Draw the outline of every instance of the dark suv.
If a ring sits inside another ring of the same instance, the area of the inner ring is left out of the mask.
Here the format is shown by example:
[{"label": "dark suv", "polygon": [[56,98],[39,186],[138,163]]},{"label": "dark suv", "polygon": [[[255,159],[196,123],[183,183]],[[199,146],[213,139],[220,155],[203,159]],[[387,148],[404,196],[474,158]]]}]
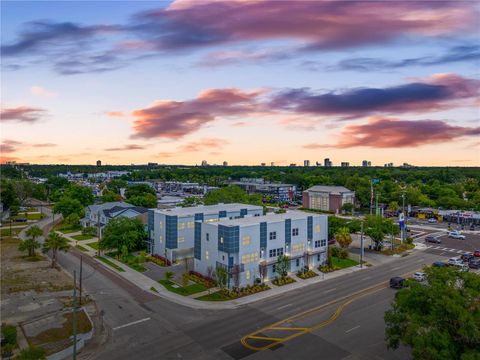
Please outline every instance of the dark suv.
[{"label": "dark suv", "polygon": [[475,269],[480,269],[480,259],[479,259],[473,258],[475,259],[471,259],[468,264],[470,268]]},{"label": "dark suv", "polygon": [[437,261],[433,263],[432,266],[435,267],[445,267],[448,265],[445,262]]},{"label": "dark suv", "polygon": [[472,253],[465,253],[461,255],[461,261],[462,259],[464,263],[468,263],[471,259],[474,259],[474,257]]},{"label": "dark suv", "polygon": [[441,240],[437,237],[429,235],[425,237],[425,242],[435,243],[440,244],[441,242]]},{"label": "dark suv", "polygon": [[394,277],[390,279],[390,287],[396,289],[400,289],[404,287],[404,285],[405,279],[401,277]]}]

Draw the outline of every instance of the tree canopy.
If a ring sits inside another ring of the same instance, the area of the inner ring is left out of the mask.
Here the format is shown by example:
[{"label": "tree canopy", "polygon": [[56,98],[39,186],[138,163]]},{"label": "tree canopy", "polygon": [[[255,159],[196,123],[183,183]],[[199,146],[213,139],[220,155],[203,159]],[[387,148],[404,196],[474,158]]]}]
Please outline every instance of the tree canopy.
[{"label": "tree canopy", "polygon": [[262,196],[259,194],[253,194],[249,195],[238,186],[230,186],[222,188],[207,193],[204,197],[204,205],[211,205],[221,203],[240,203],[258,205],[262,205]]},{"label": "tree canopy", "polygon": [[428,283],[422,284],[412,280],[408,280],[408,286],[397,293],[391,309],[385,313],[386,328],[385,333],[388,346],[395,349],[401,344],[410,346],[412,350],[412,355],[415,360],[433,359],[438,360],[480,360],[480,276],[467,272],[460,272],[451,267],[445,268],[432,268],[425,269]]},{"label": "tree canopy", "polygon": [[130,218],[120,216],[110,220],[103,230],[103,235],[98,246],[102,249],[113,249],[120,252],[124,246],[130,251],[144,247],[144,242],[147,236],[143,223],[137,218],[130,219]]}]

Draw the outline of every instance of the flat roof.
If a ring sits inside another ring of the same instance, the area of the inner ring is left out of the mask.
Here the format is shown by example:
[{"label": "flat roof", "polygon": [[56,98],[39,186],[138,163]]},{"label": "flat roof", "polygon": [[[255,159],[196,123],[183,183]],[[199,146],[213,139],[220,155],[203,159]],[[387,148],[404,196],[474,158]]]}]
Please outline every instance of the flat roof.
[{"label": "flat roof", "polygon": [[177,207],[170,209],[156,209],[155,212],[167,215],[188,216],[193,215],[199,213],[210,214],[214,214],[220,211],[240,211],[241,209],[256,210],[263,210],[263,207],[249,204],[233,203],[227,204],[203,205],[192,207]]},{"label": "flat roof", "polygon": [[316,185],[311,187],[306,191],[313,192],[322,192],[335,193],[339,193],[354,192],[342,186],[336,186],[320,185]]},{"label": "flat roof", "polygon": [[235,182],[231,182],[231,184],[238,185],[260,186],[277,187],[292,187],[295,185],[291,184],[273,183],[265,183],[251,182],[237,181],[233,181]]},{"label": "flat roof", "polygon": [[285,213],[268,213],[262,216],[247,216],[243,218],[235,219],[228,219],[207,223],[210,225],[241,226],[257,224],[263,222],[282,222],[288,219],[294,220],[303,219],[307,219],[308,216],[318,217],[321,216],[328,216],[326,215],[309,213],[301,211],[296,210],[292,210]]}]

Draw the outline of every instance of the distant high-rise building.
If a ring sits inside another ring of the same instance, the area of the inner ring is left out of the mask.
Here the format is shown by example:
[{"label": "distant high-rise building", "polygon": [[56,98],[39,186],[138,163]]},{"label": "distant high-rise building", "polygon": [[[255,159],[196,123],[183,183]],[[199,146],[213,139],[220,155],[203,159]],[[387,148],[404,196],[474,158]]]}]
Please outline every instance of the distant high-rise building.
[{"label": "distant high-rise building", "polygon": [[149,166],[158,166],[158,163],[154,162],[150,162],[146,165]]},{"label": "distant high-rise building", "polygon": [[348,162],[341,162],[341,167],[349,167],[350,165],[350,163]]},{"label": "distant high-rise building", "polygon": [[310,165],[310,160],[304,160],[304,165],[305,167],[309,167]]},{"label": "distant high-rise building", "polygon": [[331,167],[332,165],[332,163],[329,158],[325,158],[324,161],[324,167]]},{"label": "distant high-rise building", "polygon": [[224,167],[228,166],[228,162],[226,161],[224,161],[223,164]]},{"label": "distant high-rise building", "polygon": [[384,164],[384,167],[393,167],[393,163],[391,162],[389,163]]},{"label": "distant high-rise building", "polygon": [[266,163],[262,162],[261,165],[262,166],[266,166]]},{"label": "distant high-rise building", "polygon": [[317,167],[322,165],[321,164],[321,163],[317,161],[316,160],[316,165]]},{"label": "distant high-rise building", "polygon": [[370,167],[371,165],[371,161],[363,160],[362,163],[362,167]]},{"label": "distant high-rise building", "polygon": [[275,164],[274,162],[271,162],[271,165],[272,167],[276,165]]},{"label": "distant high-rise building", "polygon": [[101,166],[101,160],[97,160],[96,162],[96,166]]},{"label": "distant high-rise building", "polygon": [[201,165],[202,166],[208,166],[208,164],[207,160],[202,160]]}]

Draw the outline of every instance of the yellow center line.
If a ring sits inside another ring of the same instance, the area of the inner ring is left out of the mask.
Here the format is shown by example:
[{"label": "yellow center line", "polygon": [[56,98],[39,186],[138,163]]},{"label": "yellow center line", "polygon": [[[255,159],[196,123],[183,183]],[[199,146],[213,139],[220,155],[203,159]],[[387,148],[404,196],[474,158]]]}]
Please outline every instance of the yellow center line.
[{"label": "yellow center line", "polygon": [[[358,299],[386,288],[388,284],[383,282],[371,287],[355,292],[354,293],[326,303],[312,309],[310,309],[274,323],[261,329],[242,337],[240,341],[243,346],[254,351],[260,351],[265,350],[310,332],[326,326],[335,321],[347,305]],[[324,309],[342,301],[346,301],[339,306],[329,319],[323,321],[318,324],[311,327],[285,327],[280,325],[287,323],[291,323],[305,318],[306,316]],[[270,330],[285,331],[298,331],[295,333],[281,338],[256,335]],[[260,347],[253,346],[248,343],[248,339],[267,340],[273,343]],[[410,272],[402,275],[406,277],[410,275],[414,272]]]}]

